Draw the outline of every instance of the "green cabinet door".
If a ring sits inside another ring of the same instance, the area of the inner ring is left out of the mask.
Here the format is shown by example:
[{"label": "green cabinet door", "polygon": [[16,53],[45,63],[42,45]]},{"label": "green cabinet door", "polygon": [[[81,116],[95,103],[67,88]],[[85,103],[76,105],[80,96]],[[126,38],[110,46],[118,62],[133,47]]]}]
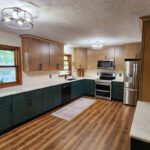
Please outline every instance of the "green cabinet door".
[{"label": "green cabinet door", "polygon": [[46,112],[50,110],[54,107],[53,104],[53,92],[52,87],[47,87],[49,88],[44,88],[43,91],[43,111]]},{"label": "green cabinet door", "polygon": [[95,80],[89,80],[89,86],[90,84],[89,89],[89,95],[91,96],[95,96]]},{"label": "green cabinet door", "polygon": [[82,93],[81,88],[81,82],[79,81],[75,81],[71,83],[71,99],[73,99],[77,98],[81,96],[81,91]]},{"label": "green cabinet door", "polygon": [[29,105],[28,105],[30,100],[25,99],[27,98],[21,99],[16,99],[15,95],[14,97],[13,95],[13,101],[12,105],[13,111],[13,124],[15,125],[25,121],[28,119],[29,119],[30,115],[29,117]]},{"label": "green cabinet door", "polygon": [[123,102],[124,86],[124,83],[123,82],[119,82],[114,81],[113,80],[112,85],[111,97],[113,97],[110,99]]},{"label": "green cabinet door", "polygon": [[94,96],[95,94],[95,80],[91,80],[87,79],[85,81],[85,95],[90,96]]},{"label": "green cabinet door", "polygon": [[53,107],[57,107],[62,104],[61,91],[61,85],[57,85],[52,87],[52,91],[53,95],[52,94]]},{"label": "green cabinet door", "polygon": [[29,113],[30,117],[34,117],[38,115],[42,114],[43,110],[43,102],[42,95],[38,97],[33,97],[30,102],[29,106],[29,110],[30,114]]},{"label": "green cabinet door", "polygon": [[85,80],[80,80],[80,96],[83,96],[85,93]]},{"label": "green cabinet door", "polygon": [[12,111],[11,100],[11,96],[7,96],[7,97],[0,98],[0,133],[7,129],[10,129],[8,128],[12,127]]},{"label": "green cabinet door", "polygon": [[46,112],[62,104],[61,93],[61,85],[55,85],[57,86],[48,87],[44,89],[43,90],[43,108],[44,112]]}]

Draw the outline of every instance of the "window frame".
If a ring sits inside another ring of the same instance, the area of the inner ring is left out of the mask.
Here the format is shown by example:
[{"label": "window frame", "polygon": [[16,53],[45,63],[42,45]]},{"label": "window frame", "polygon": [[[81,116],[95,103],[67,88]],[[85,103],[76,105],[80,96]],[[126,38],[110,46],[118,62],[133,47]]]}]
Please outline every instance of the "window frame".
[{"label": "window frame", "polygon": [[[64,56],[66,56],[70,58],[69,60],[64,60],[63,63],[66,61],[70,62],[69,63],[69,69],[68,69],[70,72],[70,74],[67,74],[67,76],[71,76],[72,74],[72,55],[70,54],[64,54]],[[65,75],[59,75],[60,77],[64,77]],[[65,71],[65,69],[62,70]]]},{"label": "window frame", "polygon": [[14,66],[5,66],[1,65],[3,66],[0,65],[0,68],[16,68],[16,82],[2,83],[0,83],[0,88],[4,88],[13,86],[22,85],[22,68],[21,53],[21,48],[19,47],[10,46],[6,45],[0,45],[0,50],[13,51],[14,51],[14,62],[15,60],[14,64],[15,62]]}]

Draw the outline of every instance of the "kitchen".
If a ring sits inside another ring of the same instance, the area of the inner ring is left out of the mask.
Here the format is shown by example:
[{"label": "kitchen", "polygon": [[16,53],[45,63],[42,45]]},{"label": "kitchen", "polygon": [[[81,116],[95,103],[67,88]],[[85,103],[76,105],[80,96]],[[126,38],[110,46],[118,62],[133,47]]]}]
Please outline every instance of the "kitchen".
[{"label": "kitchen", "polygon": [[[113,150],[125,149],[146,150],[150,148],[149,116],[149,102],[150,96],[149,91],[150,87],[149,78],[150,73],[149,70],[149,53],[150,23],[149,10],[142,12],[142,5],[146,9],[149,3],[146,6],[142,0],[140,4],[131,2],[132,9],[128,8],[130,13],[126,15],[125,10],[121,12],[126,17],[124,23],[127,21],[129,25],[122,28],[122,23],[112,29],[105,21],[108,21],[111,26],[114,22],[117,8],[115,6],[121,5],[121,1],[106,3],[94,1],[92,8],[88,3],[84,4],[75,1],[58,3],[59,11],[55,7],[56,3],[51,1],[39,2],[29,2],[17,1],[8,5],[9,0],[6,0],[1,7],[0,35],[0,137],[0,149],[40,149],[38,150],[47,149],[48,150],[53,149],[66,150],[75,149],[104,150],[108,149]],[[109,7],[112,12],[113,18],[104,20],[99,15],[99,23],[96,18],[90,25],[85,26],[85,31],[81,23],[73,22],[72,16],[80,12],[80,17],[75,18],[76,22],[81,17],[83,21],[79,20],[85,25],[95,18],[89,16],[101,12],[93,11],[93,8],[103,11],[108,18],[110,14],[104,10],[100,10],[96,6],[100,7],[105,6]],[[69,19],[71,27],[66,24],[65,16]],[[135,18],[134,14],[134,6],[139,13]],[[51,20],[44,24],[49,13]],[[73,13],[74,8],[72,4],[80,6]],[[70,11],[70,14],[64,14],[61,16],[62,11]],[[48,10],[53,7],[53,14]],[[87,31],[89,27],[94,30],[88,31],[88,36]],[[66,10],[62,9],[62,5],[66,7]],[[96,35],[94,29],[98,29]],[[66,38],[60,33],[66,34]],[[130,5],[125,2],[126,7]],[[127,19],[130,15],[132,16],[129,20]],[[83,35],[88,37],[82,39]],[[130,27],[131,25],[133,32],[131,32]],[[56,21],[56,25],[51,23]],[[96,27],[98,23],[101,27]],[[121,21],[124,20],[118,16]],[[43,30],[40,30],[43,24]],[[110,40],[112,36],[114,40]],[[18,5],[17,2],[22,5]],[[91,10],[85,9],[85,7]]]}]

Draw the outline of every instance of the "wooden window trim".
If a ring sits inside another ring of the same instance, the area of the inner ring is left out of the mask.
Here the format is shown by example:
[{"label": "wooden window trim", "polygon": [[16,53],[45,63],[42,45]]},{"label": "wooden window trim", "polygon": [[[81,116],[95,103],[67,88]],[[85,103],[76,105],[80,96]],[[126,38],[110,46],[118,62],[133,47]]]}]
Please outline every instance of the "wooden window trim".
[{"label": "wooden window trim", "polygon": [[[70,54],[64,54],[64,56],[69,56],[70,58],[70,60],[68,60],[70,65],[69,66],[70,74],[66,75],[68,76],[71,76],[72,74],[72,55]],[[59,75],[59,77],[64,77],[65,75]],[[64,61],[65,61],[65,60],[64,59]],[[63,70],[64,70],[64,69],[63,68]]]},{"label": "wooden window trim", "polygon": [[16,82],[12,82],[8,83],[0,84],[0,88],[12,87],[13,86],[22,85],[22,68],[21,53],[21,49],[20,47],[16,47],[7,45],[0,45],[0,49],[3,50],[15,51],[14,56],[15,54],[15,65],[13,66],[0,66],[0,68],[15,67],[16,69]]}]

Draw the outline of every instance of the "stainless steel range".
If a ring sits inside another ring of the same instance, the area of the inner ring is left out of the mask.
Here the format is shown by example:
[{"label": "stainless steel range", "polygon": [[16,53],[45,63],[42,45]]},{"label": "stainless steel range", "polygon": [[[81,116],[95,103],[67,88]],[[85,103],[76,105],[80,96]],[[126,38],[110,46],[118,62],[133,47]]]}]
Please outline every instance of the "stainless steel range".
[{"label": "stainless steel range", "polygon": [[100,75],[99,79],[97,79],[95,80],[96,84],[95,93],[95,97],[104,99],[111,100],[111,84],[112,80],[114,80],[116,76],[116,74],[114,73],[109,73],[101,72]]}]

